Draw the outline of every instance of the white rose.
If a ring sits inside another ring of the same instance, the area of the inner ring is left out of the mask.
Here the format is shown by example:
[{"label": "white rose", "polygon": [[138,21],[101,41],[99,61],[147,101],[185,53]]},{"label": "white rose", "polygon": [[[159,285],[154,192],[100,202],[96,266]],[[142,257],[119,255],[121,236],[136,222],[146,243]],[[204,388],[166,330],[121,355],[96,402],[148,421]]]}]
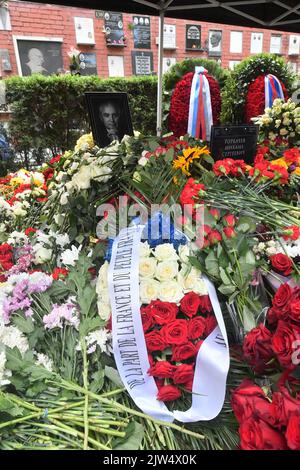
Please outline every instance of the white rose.
[{"label": "white rose", "polygon": [[81,190],[87,189],[91,186],[90,185],[91,174],[89,166],[83,165],[80,169],[78,173],[74,176],[72,180],[72,184],[78,191]]},{"label": "white rose", "polygon": [[34,259],[35,264],[42,264],[50,260],[51,260],[52,254],[52,250],[50,249],[45,248],[41,245],[36,245],[35,248],[36,252],[35,253],[35,261]]},{"label": "white rose", "polygon": [[202,295],[206,295],[207,291],[205,284],[201,277],[201,272],[195,268],[193,266],[190,271],[186,272],[183,268],[180,272],[178,277],[178,281],[179,281],[181,286],[185,293],[193,291],[194,292]]},{"label": "white rose", "polygon": [[189,262],[190,250],[188,246],[186,245],[180,245],[179,248],[178,252],[180,260],[184,263],[188,263]]},{"label": "white rose", "polygon": [[170,302],[179,303],[183,296],[184,296],[182,288],[179,284],[179,283],[173,280],[169,281],[166,281],[159,284],[160,288],[159,289],[159,299],[164,302]]},{"label": "white rose", "polygon": [[171,261],[172,260],[177,260],[178,256],[172,244],[161,244],[156,247],[154,254],[157,259],[161,261],[167,260]]},{"label": "white rose", "polygon": [[148,161],[148,159],[147,158],[143,156],[143,157],[140,158],[138,162],[139,165],[144,167],[145,166],[147,165]]},{"label": "white rose", "polygon": [[101,319],[108,321],[110,317],[111,313],[111,308],[110,304],[105,303],[101,301],[99,301],[98,304],[98,313]]},{"label": "white rose", "polygon": [[140,258],[145,258],[150,256],[151,254],[151,249],[148,243],[149,242],[141,242],[140,245],[139,254]]},{"label": "white rose", "polygon": [[165,261],[158,263],[155,274],[155,276],[158,280],[163,281],[171,280],[178,275],[178,263],[175,261]]},{"label": "white rose", "polygon": [[100,302],[106,304],[110,304],[110,300],[108,288],[106,287],[104,287],[99,290],[100,285],[99,287],[98,285],[98,302]]},{"label": "white rose", "polygon": [[140,282],[140,299],[141,303],[149,304],[152,300],[156,300],[158,297],[159,290],[160,286],[159,282],[152,279],[145,279]]},{"label": "white rose", "polygon": [[109,263],[106,260],[105,263],[100,267],[98,277],[97,285],[102,285],[108,287],[108,279],[107,281]]},{"label": "white rose", "polygon": [[13,209],[14,216],[19,217],[25,217],[27,215],[27,211],[21,208],[23,207],[19,206]]},{"label": "white rose", "polygon": [[62,205],[66,205],[68,203],[69,193],[67,192],[65,192],[61,195],[60,200],[60,204]]},{"label": "white rose", "polygon": [[148,258],[141,258],[139,264],[139,273],[140,277],[145,278],[153,278],[156,268],[157,264],[157,260],[154,258],[150,257]]}]

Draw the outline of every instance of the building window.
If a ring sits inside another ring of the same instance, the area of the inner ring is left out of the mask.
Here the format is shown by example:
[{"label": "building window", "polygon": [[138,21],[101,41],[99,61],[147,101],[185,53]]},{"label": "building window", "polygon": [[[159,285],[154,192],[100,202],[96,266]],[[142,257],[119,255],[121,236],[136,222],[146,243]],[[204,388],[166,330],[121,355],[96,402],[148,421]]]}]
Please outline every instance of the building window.
[{"label": "building window", "polygon": [[229,61],[229,68],[230,70],[234,70],[234,68],[242,61],[236,61],[232,60],[234,61]]},{"label": "building window", "polygon": [[279,54],[281,53],[282,35],[273,35],[272,33],[270,41],[270,53]]},{"label": "building window", "polygon": [[7,7],[3,6],[4,7],[0,7],[0,30],[11,30],[11,25],[9,11]]},{"label": "building window", "polygon": [[230,34],[230,52],[233,53],[239,53],[241,54],[243,50],[243,32],[237,31],[231,31]]},{"label": "building window", "polygon": [[109,76],[112,77],[124,77],[124,60],[123,56],[108,56],[108,60]]},{"label": "building window", "polygon": [[255,54],[262,53],[263,49],[263,33],[260,33],[255,32],[251,33],[251,47],[250,52],[251,54]]}]

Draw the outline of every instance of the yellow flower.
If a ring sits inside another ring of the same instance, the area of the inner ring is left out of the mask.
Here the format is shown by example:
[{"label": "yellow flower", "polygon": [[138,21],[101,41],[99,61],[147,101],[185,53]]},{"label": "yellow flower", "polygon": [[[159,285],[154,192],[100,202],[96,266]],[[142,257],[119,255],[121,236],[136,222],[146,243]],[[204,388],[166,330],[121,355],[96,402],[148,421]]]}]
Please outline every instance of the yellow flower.
[{"label": "yellow flower", "polygon": [[192,148],[190,147],[186,149],[183,150],[183,155],[182,156],[178,156],[176,160],[174,160],[173,164],[173,168],[177,170],[177,169],[181,169],[181,170],[185,175],[190,176],[191,174],[189,171],[189,167],[191,163],[193,163],[194,160],[198,159],[203,155],[208,155],[210,154],[209,150],[206,146],[201,148],[197,147]]},{"label": "yellow flower", "polygon": [[86,134],[80,137],[77,142],[75,147],[75,151],[83,150],[87,150],[93,148],[95,144],[94,143],[93,136],[91,132],[90,134]]},{"label": "yellow flower", "polygon": [[10,184],[13,186],[18,186],[22,184],[23,183],[23,179],[20,177],[15,177],[10,180]]},{"label": "yellow flower", "polygon": [[274,160],[272,162],[271,161],[272,165],[276,165],[284,167],[286,169],[288,168],[288,164],[286,162],[284,158],[281,158]]},{"label": "yellow flower", "polygon": [[293,171],[293,175],[294,174],[298,176],[300,176],[300,167],[298,167]]}]

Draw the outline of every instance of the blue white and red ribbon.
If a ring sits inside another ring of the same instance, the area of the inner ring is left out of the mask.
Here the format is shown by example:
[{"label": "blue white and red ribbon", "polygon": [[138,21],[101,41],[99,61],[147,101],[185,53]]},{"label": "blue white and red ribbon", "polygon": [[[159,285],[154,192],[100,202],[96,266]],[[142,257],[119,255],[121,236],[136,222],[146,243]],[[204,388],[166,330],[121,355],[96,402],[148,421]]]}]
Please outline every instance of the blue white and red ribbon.
[{"label": "blue white and red ribbon", "polygon": [[284,95],[281,84],[278,78],[271,74],[269,74],[265,76],[265,108],[271,108],[275,99],[279,98],[284,100]]},{"label": "blue white and red ribbon", "polygon": [[191,90],[189,111],[188,128],[188,132],[191,136],[205,140],[210,140],[211,125],[213,125],[213,121],[211,99],[210,88],[208,80],[204,73],[208,71],[202,67],[195,67],[195,73],[193,79]]}]

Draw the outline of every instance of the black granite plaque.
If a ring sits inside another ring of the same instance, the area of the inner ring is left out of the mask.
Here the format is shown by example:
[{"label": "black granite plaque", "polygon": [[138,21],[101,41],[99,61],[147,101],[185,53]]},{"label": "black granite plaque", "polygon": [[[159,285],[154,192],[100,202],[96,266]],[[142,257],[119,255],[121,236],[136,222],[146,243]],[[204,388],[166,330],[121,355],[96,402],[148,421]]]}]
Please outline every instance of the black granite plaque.
[{"label": "black granite plaque", "polygon": [[201,44],[201,26],[199,25],[191,24],[187,24],[186,27],[186,50],[190,50],[194,51],[198,50],[202,51]]},{"label": "black granite plaque", "polygon": [[136,75],[149,75],[153,73],[153,54],[152,52],[148,52],[132,51],[132,66],[133,74]]},{"label": "black granite plaque", "polygon": [[81,52],[79,56],[80,64],[80,74],[84,76],[89,75],[97,75],[97,70],[96,53],[92,52]]},{"label": "black granite plaque", "polygon": [[123,17],[122,13],[108,12],[106,11],[104,14],[104,18],[106,37],[106,41],[108,46],[125,46],[125,41],[123,25]]},{"label": "black granite plaque", "polygon": [[134,43],[134,47],[138,49],[151,49],[151,36],[150,21],[150,17],[138,16],[133,16],[133,29]]},{"label": "black granite plaque", "polygon": [[211,149],[211,153],[214,159],[218,160],[226,158],[239,159],[243,159],[249,164],[253,163],[253,160],[256,153],[258,134],[259,129],[258,126],[245,124],[246,125],[226,126],[212,126],[211,135],[211,141],[210,145]]}]

